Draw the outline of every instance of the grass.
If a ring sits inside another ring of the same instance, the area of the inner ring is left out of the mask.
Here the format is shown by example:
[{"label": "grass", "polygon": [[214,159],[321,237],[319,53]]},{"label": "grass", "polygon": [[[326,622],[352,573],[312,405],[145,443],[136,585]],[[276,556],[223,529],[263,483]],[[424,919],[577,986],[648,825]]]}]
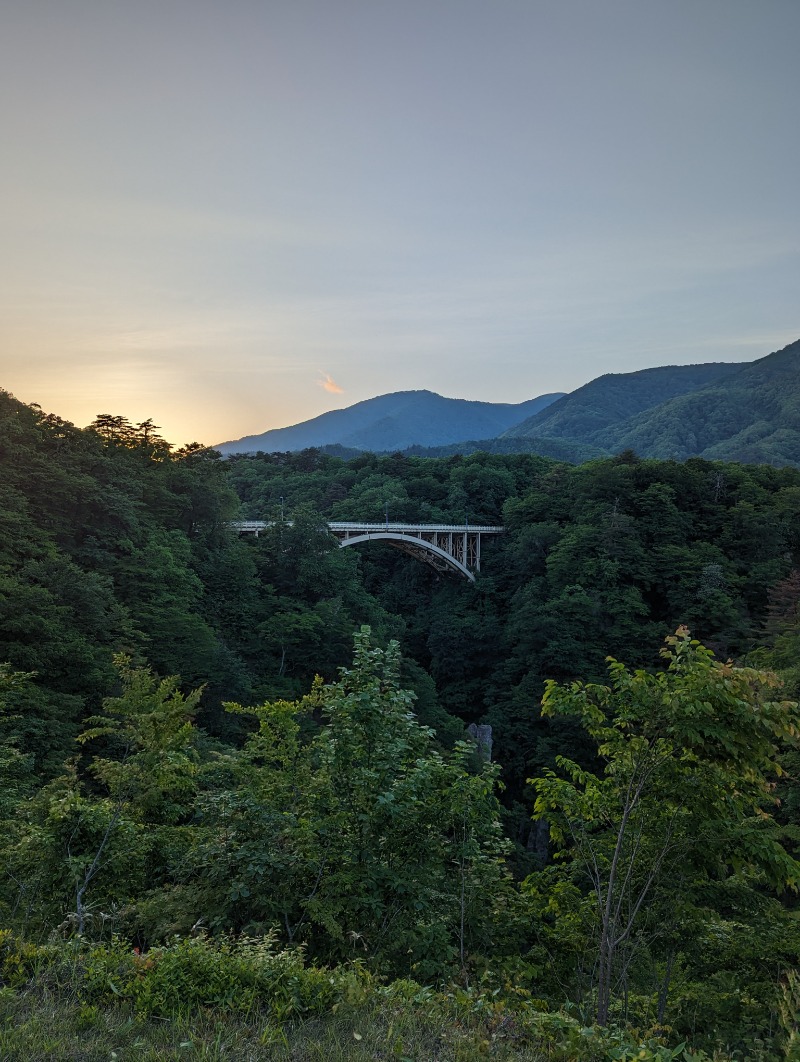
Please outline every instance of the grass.
[{"label": "grass", "polygon": [[[193,1059],[292,1062],[484,1062],[607,1062],[712,1062],[708,1056],[679,1046],[670,1050],[654,1031],[639,1033],[629,1028],[589,1028],[565,1011],[550,1012],[526,995],[501,996],[499,988],[451,986],[437,990],[403,979],[384,984],[359,963],[330,968],[306,965],[301,952],[276,949],[274,939],[178,938],[143,955],[120,939],[104,944],[52,941],[45,945],[27,943],[6,932],[0,938],[0,998],[0,1062],[62,1062],[113,1062]],[[713,1062],[731,1057],[716,1053]]]},{"label": "grass", "polygon": [[408,1008],[393,1008],[371,1004],[350,1008],[345,1011],[279,1027],[270,1024],[265,1014],[245,1018],[207,1013],[169,1019],[138,1017],[128,1006],[96,1007],[33,989],[22,993],[0,992],[0,1058],[5,1062],[52,1062],[73,1059],[82,1062],[156,1062],[179,1059],[230,1060],[274,1060],[280,1062],[356,1062],[363,1059],[402,1062],[478,1062],[488,1058],[510,1062],[532,1061],[549,1057],[522,1045],[515,1046],[509,1030],[494,1035],[479,1027],[448,1026]]}]

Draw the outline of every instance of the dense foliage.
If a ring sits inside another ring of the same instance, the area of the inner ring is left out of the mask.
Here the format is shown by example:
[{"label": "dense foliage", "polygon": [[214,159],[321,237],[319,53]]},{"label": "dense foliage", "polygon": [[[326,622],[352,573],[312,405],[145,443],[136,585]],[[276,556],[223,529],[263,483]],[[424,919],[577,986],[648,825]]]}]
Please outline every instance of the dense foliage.
[{"label": "dense foliage", "polygon": [[[631,453],[574,467],[531,454],[426,458],[362,455],[348,461],[316,452],[221,459],[196,445],[173,451],[151,425],[104,415],[84,431],[0,393],[0,457],[4,471],[0,519],[0,914],[18,956],[27,948],[100,945],[152,958],[131,977],[206,961],[248,970],[248,941],[272,941],[263,955],[291,953],[297,979],[356,964],[372,978],[438,985],[517,1009],[516,1022],[561,1022],[564,1043],[586,1023],[639,1028],[642,1037],[770,1060],[797,1048],[794,1007],[800,935],[795,899],[800,841],[796,698],[800,689],[800,471],[790,468],[640,460]],[[507,531],[486,547],[476,584],[441,575],[386,546],[341,549],[325,528],[327,519],[383,520],[387,507],[392,520],[503,525]],[[495,763],[485,763],[464,729],[471,722],[492,724]],[[613,1030],[594,1035],[585,1057],[626,1057]],[[230,522],[240,515],[274,521],[257,539],[239,538]],[[94,1004],[84,966],[74,989]]]},{"label": "dense foliage", "polygon": [[230,475],[246,516],[268,520],[310,505],[330,519],[382,520],[387,502],[391,520],[505,525],[507,533],[486,546],[482,573],[474,589],[435,573],[384,546],[373,545],[360,556],[363,583],[398,620],[392,629],[409,655],[433,678],[439,703],[447,712],[468,722],[485,721],[494,725],[497,754],[510,797],[522,799],[532,768],[551,764],[557,744],[581,740],[570,721],[543,722],[531,717],[547,679],[603,678],[607,653],[636,666],[657,664],[657,648],[665,633],[684,624],[721,656],[742,654],[764,623],[769,589],[789,574],[800,553],[800,473],[793,469],[714,464],[695,459],[685,463],[641,461],[630,454],[573,467],[530,455],[456,457],[442,460],[365,455],[347,462],[309,452],[296,455],[264,455],[231,459]]}]

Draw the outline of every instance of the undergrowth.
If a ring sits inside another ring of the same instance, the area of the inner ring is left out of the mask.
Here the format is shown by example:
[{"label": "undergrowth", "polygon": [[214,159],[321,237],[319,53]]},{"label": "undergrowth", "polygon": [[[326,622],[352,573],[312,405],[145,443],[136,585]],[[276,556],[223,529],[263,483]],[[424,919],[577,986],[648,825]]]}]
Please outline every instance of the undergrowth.
[{"label": "undergrowth", "polygon": [[[435,990],[407,980],[383,984],[358,963],[327,969],[305,963],[301,951],[280,949],[273,938],[240,939],[183,938],[141,954],[120,939],[102,945],[71,941],[32,946],[2,930],[0,940],[0,1057],[4,1060],[93,1060],[246,1059],[302,1060],[326,1062],[367,1059],[400,1062],[480,1062],[484,1059],[562,1062],[672,1062],[709,1062],[710,1055],[665,1043],[665,1032],[588,1028],[568,1013],[549,1013],[530,998],[508,996],[487,987]],[[713,1062],[732,1058],[718,1053]]]}]

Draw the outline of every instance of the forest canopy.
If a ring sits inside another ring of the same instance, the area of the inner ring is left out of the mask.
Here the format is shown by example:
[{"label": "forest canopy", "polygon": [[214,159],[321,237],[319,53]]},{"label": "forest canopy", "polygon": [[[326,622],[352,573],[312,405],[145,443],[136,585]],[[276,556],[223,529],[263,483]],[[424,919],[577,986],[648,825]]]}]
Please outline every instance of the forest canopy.
[{"label": "forest canopy", "polygon": [[[800,953],[795,889],[798,883],[797,695],[800,630],[800,469],[639,459],[632,452],[575,466],[531,454],[474,454],[441,458],[362,455],[348,461],[315,451],[230,458],[198,446],[171,448],[153,424],[105,414],[83,430],[0,392],[0,752],[4,926],[38,946],[54,935],[104,946],[113,933],[141,952],[204,933],[210,941],[270,936],[323,969],[361,960],[376,976],[511,991],[549,1012],[572,1007],[583,1021],[667,1029],[707,1049],[748,1051],[757,1038],[775,1058],[792,1030],[780,1016]],[[503,525],[506,531],[487,544],[474,586],[378,544],[343,550],[326,530],[328,520],[380,521],[388,509],[392,520]],[[466,731],[470,723],[492,726],[492,762],[486,762]],[[233,521],[250,518],[272,522],[258,538],[239,537]]]}]

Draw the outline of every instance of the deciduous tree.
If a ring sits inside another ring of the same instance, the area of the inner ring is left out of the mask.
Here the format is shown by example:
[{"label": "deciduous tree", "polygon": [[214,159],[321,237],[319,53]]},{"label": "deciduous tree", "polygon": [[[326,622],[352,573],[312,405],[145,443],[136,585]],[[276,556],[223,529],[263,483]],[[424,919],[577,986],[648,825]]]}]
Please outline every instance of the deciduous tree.
[{"label": "deciduous tree", "polygon": [[798,704],[778,699],[776,676],[719,662],[681,627],[662,651],[667,667],[656,674],[628,670],[625,665],[609,657],[609,685],[548,682],[541,709],[546,717],[575,716],[595,742],[603,771],[594,774],[563,755],[557,757],[558,771],[548,771],[533,781],[537,794],[534,817],[548,820],[557,855],[574,880],[586,880],[590,890],[587,911],[595,956],[596,1013],[599,1024],[608,1023],[614,990],[624,989],[632,960],[647,933],[670,936],[679,949],[682,935],[692,931],[687,907],[713,904],[711,885],[737,874],[741,885],[797,888],[800,866],[784,849],[771,826],[772,785],[781,769],[776,756],[782,743],[796,741],[800,732]]}]

